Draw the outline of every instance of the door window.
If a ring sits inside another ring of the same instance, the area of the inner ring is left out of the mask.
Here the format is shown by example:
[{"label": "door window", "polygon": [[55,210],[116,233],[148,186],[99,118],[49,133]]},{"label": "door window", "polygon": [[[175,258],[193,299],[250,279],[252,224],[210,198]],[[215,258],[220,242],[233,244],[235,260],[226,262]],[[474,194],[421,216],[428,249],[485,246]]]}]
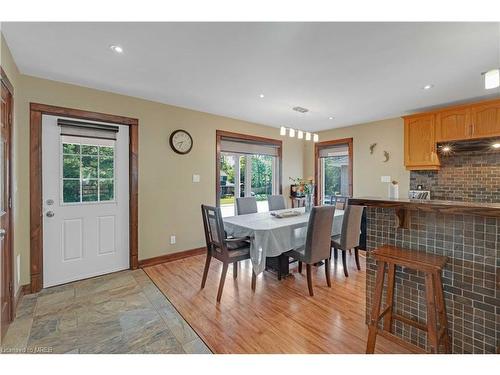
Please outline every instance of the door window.
[{"label": "door window", "polygon": [[62,137],[61,157],[62,173],[62,179],[61,200],[63,204],[87,203],[98,202],[115,201],[115,161],[114,142],[107,142],[107,144],[94,144],[83,142],[69,141]]}]

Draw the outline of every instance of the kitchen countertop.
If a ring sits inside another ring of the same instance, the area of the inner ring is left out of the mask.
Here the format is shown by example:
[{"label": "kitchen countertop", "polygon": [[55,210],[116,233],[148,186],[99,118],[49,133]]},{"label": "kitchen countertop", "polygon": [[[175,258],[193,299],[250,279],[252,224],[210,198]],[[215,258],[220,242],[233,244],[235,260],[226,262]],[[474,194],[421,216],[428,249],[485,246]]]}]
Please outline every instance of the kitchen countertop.
[{"label": "kitchen countertop", "polygon": [[377,197],[357,197],[348,199],[350,204],[378,207],[421,210],[446,214],[465,214],[500,217],[500,203],[468,202],[462,201],[428,200],[423,200],[403,198],[396,199]]}]

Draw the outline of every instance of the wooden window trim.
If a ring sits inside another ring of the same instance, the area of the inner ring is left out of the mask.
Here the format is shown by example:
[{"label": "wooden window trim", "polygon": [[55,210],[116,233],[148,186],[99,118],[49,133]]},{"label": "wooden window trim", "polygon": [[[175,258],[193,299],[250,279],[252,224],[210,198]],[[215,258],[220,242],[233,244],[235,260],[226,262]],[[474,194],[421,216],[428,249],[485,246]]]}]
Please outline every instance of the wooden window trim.
[{"label": "wooden window trim", "polygon": [[216,206],[220,206],[220,173],[221,151],[221,142],[222,138],[231,138],[241,140],[254,141],[261,142],[278,146],[278,150],[279,168],[278,172],[279,186],[279,194],[282,194],[282,140],[275,139],[262,137],[219,130],[216,130]]},{"label": "wooden window trim", "polygon": [[129,126],[129,223],[130,269],[138,269],[138,123],[138,119],[76,109],[67,108],[36,103],[30,103],[30,260],[31,292],[35,293],[41,290],[43,286],[43,206],[42,183],[42,115],[50,115],[70,117],[94,121],[106,122]]},{"label": "wooden window trim", "polygon": [[318,205],[319,203],[319,191],[320,181],[319,158],[319,153],[321,149],[327,148],[334,145],[343,144],[348,144],[349,162],[349,196],[352,197],[353,193],[353,138],[343,138],[339,139],[331,140],[320,142],[314,144],[314,176],[316,184],[315,195],[315,204]]}]

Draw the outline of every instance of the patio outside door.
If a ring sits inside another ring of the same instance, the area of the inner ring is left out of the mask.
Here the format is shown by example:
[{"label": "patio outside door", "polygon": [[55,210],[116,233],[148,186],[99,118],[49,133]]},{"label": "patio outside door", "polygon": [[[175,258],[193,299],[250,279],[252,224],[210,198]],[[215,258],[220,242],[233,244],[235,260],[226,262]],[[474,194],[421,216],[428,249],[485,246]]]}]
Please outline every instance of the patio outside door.
[{"label": "patio outside door", "polygon": [[279,194],[277,178],[278,163],[279,161],[277,157],[271,155],[255,154],[251,155],[234,153],[222,152],[221,157],[220,179],[221,193],[220,206],[224,217],[235,215],[235,197],[255,197],[257,201],[258,212],[264,212],[268,211],[267,195]]},{"label": "patio outside door", "polygon": [[43,286],[48,287],[129,268],[129,126],[77,121],[54,116],[43,115],[42,124],[43,206],[44,210],[43,235]]}]

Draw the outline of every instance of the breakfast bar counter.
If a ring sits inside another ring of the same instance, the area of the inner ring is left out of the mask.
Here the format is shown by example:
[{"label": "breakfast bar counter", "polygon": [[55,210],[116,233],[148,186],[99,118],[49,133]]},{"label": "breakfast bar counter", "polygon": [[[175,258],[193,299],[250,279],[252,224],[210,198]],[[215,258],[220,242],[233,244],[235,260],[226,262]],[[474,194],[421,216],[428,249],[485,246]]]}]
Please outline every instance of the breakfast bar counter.
[{"label": "breakfast bar counter", "polygon": [[[447,313],[453,353],[496,353],[500,344],[500,204],[475,202],[397,199],[369,197],[351,198],[349,204],[367,206],[366,222],[367,248],[366,317],[368,322],[375,286],[376,263],[369,252],[384,245],[388,245],[435,254],[447,256],[449,260],[442,275]],[[424,275],[409,269],[398,267],[396,271],[395,308],[402,314],[419,321],[426,322],[426,313]],[[393,332],[402,339],[427,350],[426,334],[402,322],[394,322]]]}]

